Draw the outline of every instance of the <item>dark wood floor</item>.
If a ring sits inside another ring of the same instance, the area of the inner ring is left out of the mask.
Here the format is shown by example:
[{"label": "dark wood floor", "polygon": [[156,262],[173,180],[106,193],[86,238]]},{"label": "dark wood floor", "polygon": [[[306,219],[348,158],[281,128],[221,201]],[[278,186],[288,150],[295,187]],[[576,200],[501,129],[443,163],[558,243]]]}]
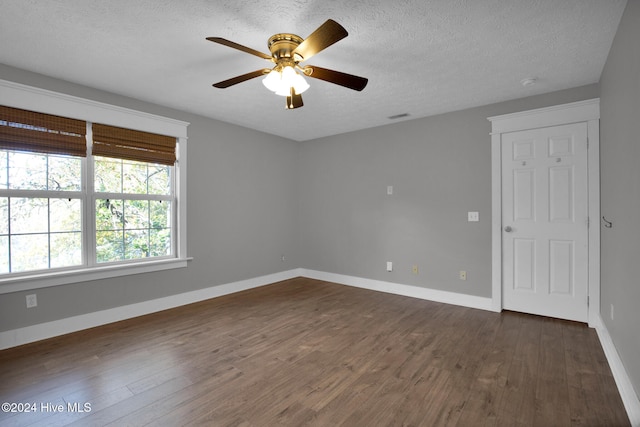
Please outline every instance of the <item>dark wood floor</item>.
[{"label": "dark wood floor", "polygon": [[[25,414],[0,413],[0,426],[91,426],[196,425],[219,426],[474,426],[493,425],[516,426],[629,426],[629,422],[596,333],[582,324],[509,312],[500,314],[430,302],[300,278],[0,352],[0,402],[34,403],[38,412]],[[67,404],[82,406],[90,403],[90,412],[70,412]],[[63,412],[52,412],[56,405],[63,405]]]}]

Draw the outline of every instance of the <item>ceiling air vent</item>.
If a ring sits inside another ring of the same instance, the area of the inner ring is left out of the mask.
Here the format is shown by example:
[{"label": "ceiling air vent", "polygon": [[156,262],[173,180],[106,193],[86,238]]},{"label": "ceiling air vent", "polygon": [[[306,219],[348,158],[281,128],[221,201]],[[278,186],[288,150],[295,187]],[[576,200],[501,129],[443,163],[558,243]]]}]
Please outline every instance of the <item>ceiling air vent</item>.
[{"label": "ceiling air vent", "polygon": [[397,119],[407,117],[410,115],[407,113],[401,113],[403,114],[392,115],[394,116],[390,116],[387,118],[393,120]]}]

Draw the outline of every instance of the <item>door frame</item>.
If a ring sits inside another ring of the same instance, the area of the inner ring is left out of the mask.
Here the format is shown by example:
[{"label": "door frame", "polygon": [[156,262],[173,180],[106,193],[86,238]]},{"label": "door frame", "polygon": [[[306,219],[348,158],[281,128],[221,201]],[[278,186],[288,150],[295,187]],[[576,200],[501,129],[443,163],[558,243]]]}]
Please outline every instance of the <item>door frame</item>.
[{"label": "door frame", "polygon": [[492,310],[499,312],[503,310],[502,299],[503,282],[502,273],[502,173],[501,146],[503,133],[583,122],[587,122],[588,214],[589,222],[588,235],[588,325],[595,328],[600,315],[600,178],[599,169],[600,165],[599,154],[600,149],[599,126],[600,111],[599,98],[492,117],[487,118],[491,123],[492,207]]}]

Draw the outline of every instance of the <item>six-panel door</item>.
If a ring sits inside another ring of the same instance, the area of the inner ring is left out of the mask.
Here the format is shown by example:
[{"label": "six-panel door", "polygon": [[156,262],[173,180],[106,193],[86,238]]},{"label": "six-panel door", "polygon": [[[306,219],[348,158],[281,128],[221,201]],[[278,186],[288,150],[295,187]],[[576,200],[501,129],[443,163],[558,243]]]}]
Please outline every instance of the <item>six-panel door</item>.
[{"label": "six-panel door", "polygon": [[587,123],[578,123],[502,134],[502,152],[503,288],[503,308],[523,312],[585,322],[588,317],[588,197],[587,164]]}]

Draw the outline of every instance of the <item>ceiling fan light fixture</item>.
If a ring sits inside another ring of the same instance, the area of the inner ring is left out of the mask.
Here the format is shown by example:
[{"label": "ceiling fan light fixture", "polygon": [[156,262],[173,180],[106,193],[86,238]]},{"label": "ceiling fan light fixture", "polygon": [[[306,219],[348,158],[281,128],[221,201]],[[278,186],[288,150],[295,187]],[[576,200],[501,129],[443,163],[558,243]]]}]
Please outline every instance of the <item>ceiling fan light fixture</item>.
[{"label": "ceiling fan light fixture", "polygon": [[307,90],[310,86],[302,76],[291,66],[288,65],[284,67],[279,67],[277,66],[262,80],[265,87],[276,94],[282,96],[290,96],[292,86],[296,94],[300,94]]}]

